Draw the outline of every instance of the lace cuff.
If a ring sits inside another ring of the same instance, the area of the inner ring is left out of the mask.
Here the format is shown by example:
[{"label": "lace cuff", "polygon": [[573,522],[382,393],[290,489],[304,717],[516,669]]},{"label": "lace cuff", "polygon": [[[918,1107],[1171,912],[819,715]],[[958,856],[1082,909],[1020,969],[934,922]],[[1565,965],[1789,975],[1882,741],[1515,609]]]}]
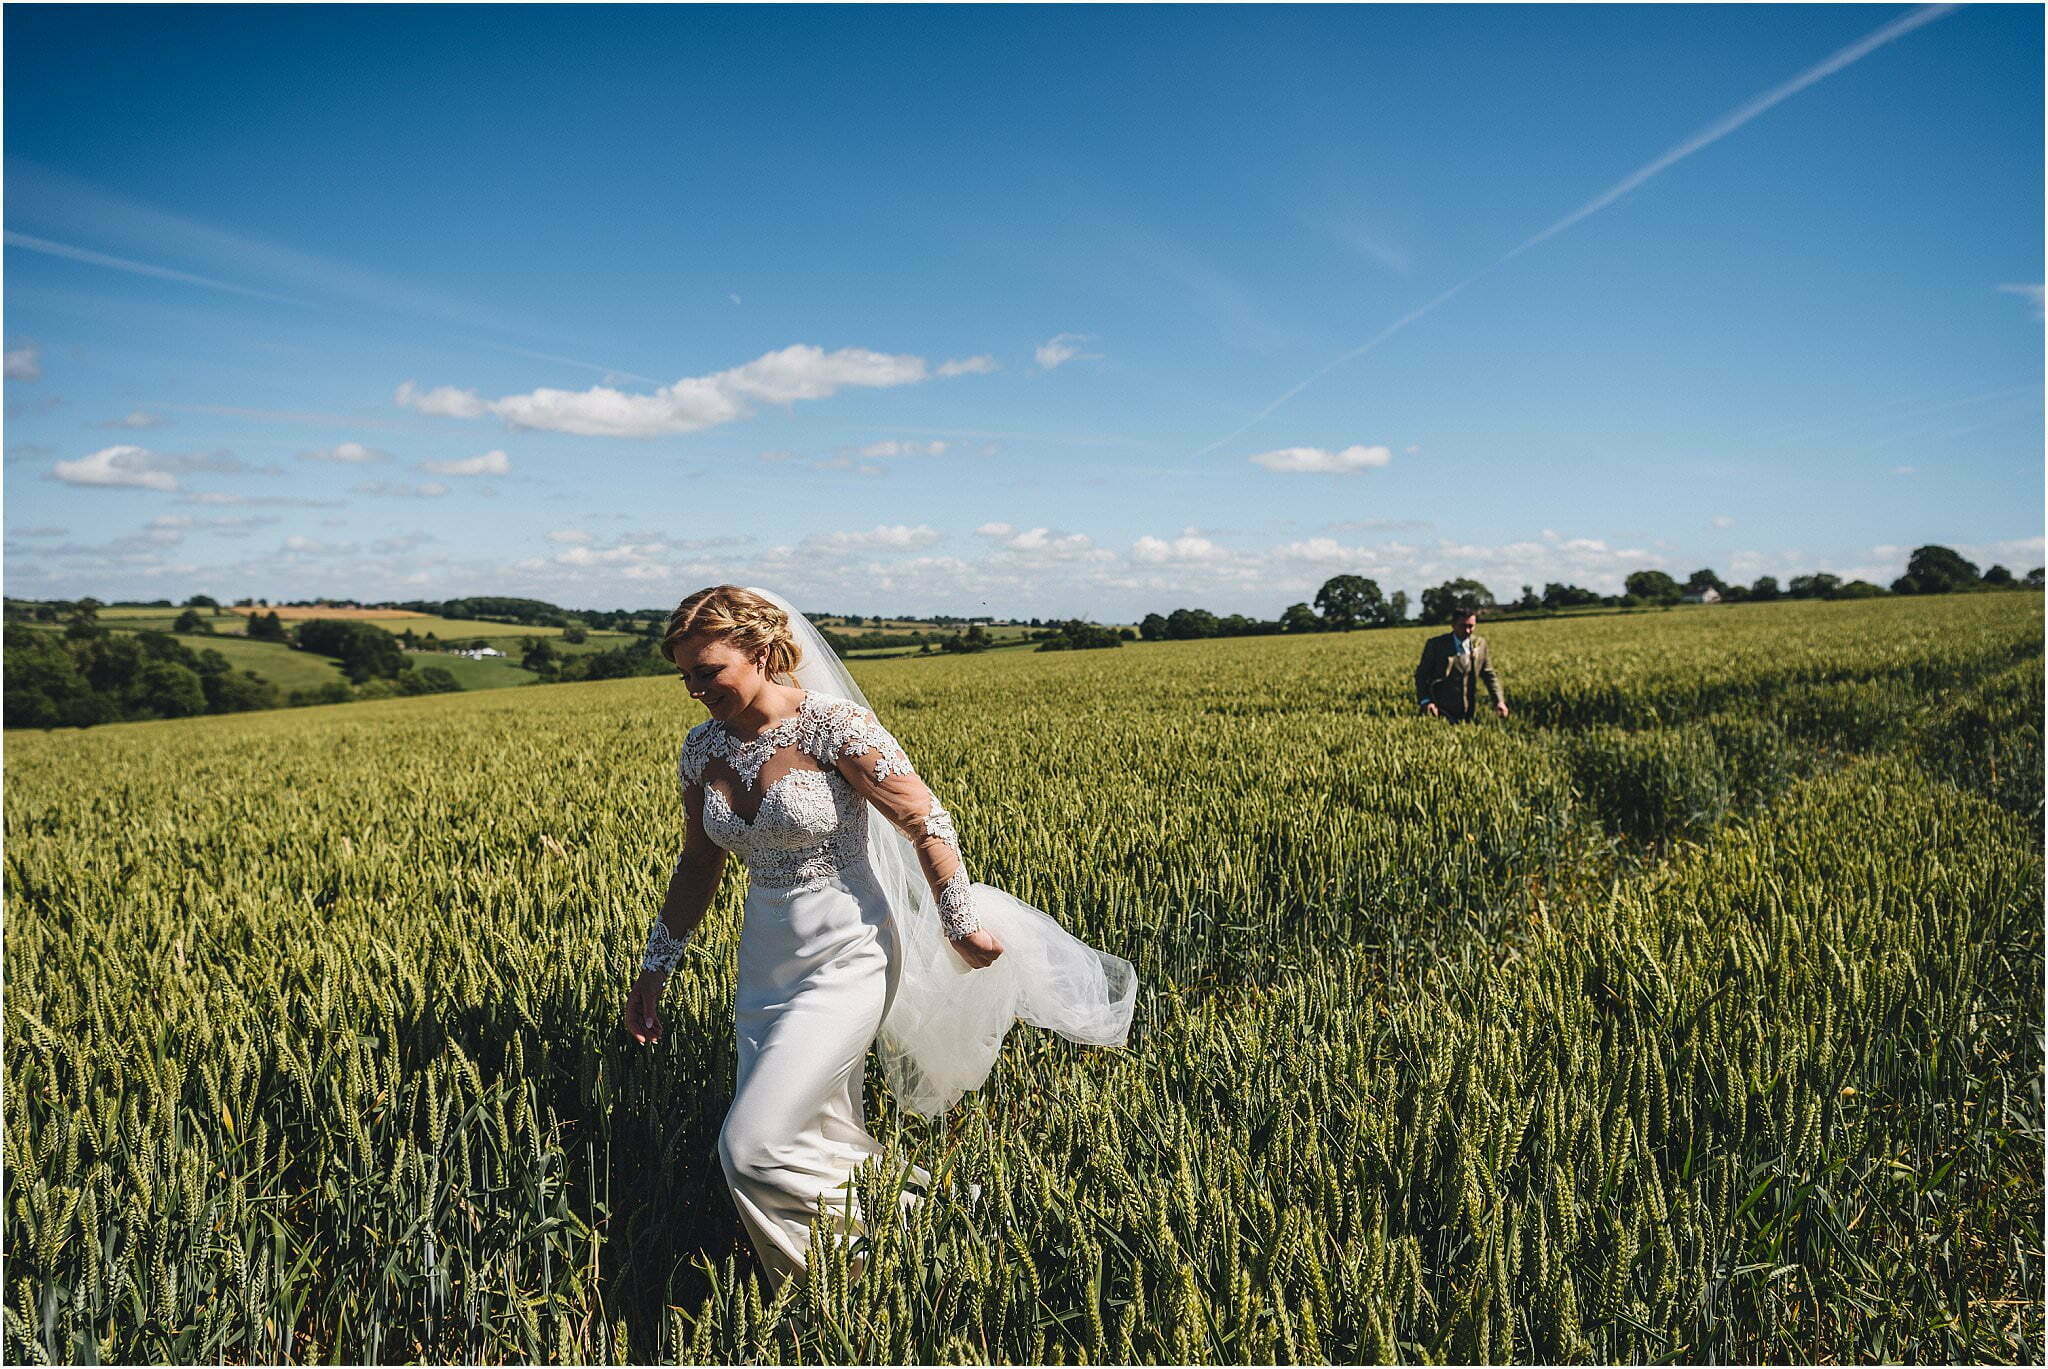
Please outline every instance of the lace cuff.
[{"label": "lace cuff", "polygon": [[973,908],[971,882],[964,868],[958,868],[945,882],[936,893],[941,924],[948,938],[954,940],[980,930],[980,921]]},{"label": "lace cuff", "polygon": [[689,939],[687,935],[678,937],[671,933],[661,916],[657,913],[650,927],[648,940],[641,964],[643,970],[673,971],[680,960]]},{"label": "lace cuff", "polygon": [[924,819],[924,829],[927,835],[935,836],[944,841],[953,848],[957,857],[959,853],[959,841],[950,812],[943,807],[934,796],[929,810]]}]

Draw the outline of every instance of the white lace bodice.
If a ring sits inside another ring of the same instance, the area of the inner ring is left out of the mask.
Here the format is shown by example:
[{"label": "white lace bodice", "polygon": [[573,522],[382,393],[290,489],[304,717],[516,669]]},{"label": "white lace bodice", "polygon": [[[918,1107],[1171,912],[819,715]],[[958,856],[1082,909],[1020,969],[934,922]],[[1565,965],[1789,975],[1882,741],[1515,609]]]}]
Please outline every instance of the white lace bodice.
[{"label": "white lace bodice", "polygon": [[[704,833],[718,846],[741,855],[753,883],[769,888],[790,889],[830,879],[848,867],[867,860],[870,801],[917,843],[929,877],[948,864],[951,871],[931,882],[949,934],[961,935],[975,928],[967,898],[969,886],[951,817],[917,778],[904,749],[866,708],[840,697],[807,690],[797,712],[750,740],[736,739],[718,719],[707,719],[689,731],[677,768],[680,785],[701,787]],[[837,768],[841,758],[861,758],[858,785]],[[939,844],[950,849],[950,862],[932,853]],[[750,818],[735,808],[751,800],[755,806]]]}]

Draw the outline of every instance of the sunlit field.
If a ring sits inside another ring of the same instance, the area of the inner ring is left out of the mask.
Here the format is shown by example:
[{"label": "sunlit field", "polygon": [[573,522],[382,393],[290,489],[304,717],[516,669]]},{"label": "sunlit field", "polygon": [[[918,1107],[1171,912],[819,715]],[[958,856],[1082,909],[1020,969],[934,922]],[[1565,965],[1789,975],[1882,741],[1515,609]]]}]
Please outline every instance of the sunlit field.
[{"label": "sunlit field", "polygon": [[[702,713],[674,679],[648,678],[7,736],[6,1356],[9,1361],[748,1362],[2021,1361],[2041,1339],[2042,597],[2010,594],[1757,605],[1485,626],[1514,715],[1461,728],[1416,717],[1409,682],[1424,629],[859,662],[859,681],[956,819],[969,868],[1137,964],[1144,985],[1128,1049],[1086,1048],[1019,1026],[987,1086],[935,1123],[901,1115],[871,1074],[870,1127],[903,1160],[985,1186],[980,1209],[933,1197],[906,1230],[884,1224],[859,1279],[840,1252],[813,1251],[814,1277],[768,1300],[723,1184],[714,1142],[731,1094],[739,867],[666,993],[664,1042],[641,1048],[618,1025],[637,956],[681,838],[676,749]],[[889,1211],[879,1166],[863,1175],[868,1210]]]}]

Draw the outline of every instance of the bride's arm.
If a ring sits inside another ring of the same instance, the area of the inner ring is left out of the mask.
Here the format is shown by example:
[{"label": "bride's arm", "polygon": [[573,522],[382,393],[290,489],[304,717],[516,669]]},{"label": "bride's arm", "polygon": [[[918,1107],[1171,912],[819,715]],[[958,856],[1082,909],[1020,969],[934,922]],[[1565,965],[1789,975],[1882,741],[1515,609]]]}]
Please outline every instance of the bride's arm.
[{"label": "bride's arm", "polygon": [[977,932],[981,924],[972,904],[971,881],[962,858],[952,818],[915,771],[901,745],[865,709],[854,715],[837,734],[832,763],[851,786],[910,839],[939,909],[940,920],[948,938],[957,940]]},{"label": "bride's arm", "polygon": [[701,783],[684,783],[683,796],[687,820],[686,841],[673,869],[660,912],[653,921],[641,968],[669,972],[675,967],[687,942],[710,907],[720,882],[727,852],[709,839],[702,822],[703,794]]}]

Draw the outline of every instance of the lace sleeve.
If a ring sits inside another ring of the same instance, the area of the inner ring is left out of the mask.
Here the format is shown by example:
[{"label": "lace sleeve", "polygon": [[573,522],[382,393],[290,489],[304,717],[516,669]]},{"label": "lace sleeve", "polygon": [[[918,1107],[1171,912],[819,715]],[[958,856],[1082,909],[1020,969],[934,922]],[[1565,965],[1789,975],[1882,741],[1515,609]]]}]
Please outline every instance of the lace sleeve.
[{"label": "lace sleeve", "polygon": [[691,728],[685,739],[679,756],[678,769],[679,789],[686,792],[690,786],[700,782],[710,754],[712,720],[708,719]]},{"label": "lace sleeve", "polygon": [[980,929],[980,920],[973,907],[972,882],[965,867],[952,817],[917,774],[903,748],[869,711],[849,704],[827,732],[827,751],[819,759],[835,766],[848,783],[911,840],[926,879],[932,890],[947,937],[958,939]]},{"label": "lace sleeve", "polygon": [[677,768],[678,785],[685,815],[686,838],[673,866],[663,904],[651,921],[640,967],[645,970],[673,971],[712,901],[722,875],[726,852],[710,840],[702,821],[703,790],[700,782],[706,754],[699,743],[704,730],[700,725],[686,741]]}]

